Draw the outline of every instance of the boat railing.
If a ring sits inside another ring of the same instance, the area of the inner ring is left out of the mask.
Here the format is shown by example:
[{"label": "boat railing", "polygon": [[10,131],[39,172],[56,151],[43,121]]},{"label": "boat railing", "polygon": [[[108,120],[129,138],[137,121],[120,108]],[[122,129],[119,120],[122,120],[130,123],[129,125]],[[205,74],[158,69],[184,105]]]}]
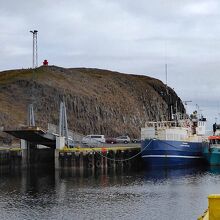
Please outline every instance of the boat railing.
[{"label": "boat railing", "polygon": [[161,121],[159,122],[147,122],[145,123],[145,127],[169,127],[177,125],[176,124],[176,122],[172,121]]},{"label": "boat railing", "polygon": [[149,121],[145,123],[145,128],[153,128],[157,129],[162,128],[171,128],[180,127],[178,128],[182,127],[184,128],[189,127],[191,126],[190,121],[186,120],[183,120],[179,121],[165,121],[155,122]]}]

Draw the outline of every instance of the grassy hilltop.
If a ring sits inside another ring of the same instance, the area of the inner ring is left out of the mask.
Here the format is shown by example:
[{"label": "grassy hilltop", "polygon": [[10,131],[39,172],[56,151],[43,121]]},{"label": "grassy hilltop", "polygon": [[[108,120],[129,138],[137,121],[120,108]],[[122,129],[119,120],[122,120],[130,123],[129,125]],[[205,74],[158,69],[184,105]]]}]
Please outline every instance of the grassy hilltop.
[{"label": "grassy hilltop", "polygon": [[40,67],[35,70],[33,75],[32,69],[13,70],[0,72],[0,127],[13,128],[26,123],[27,113],[27,105],[33,101],[35,108],[35,116],[38,125],[46,128],[48,123],[58,124],[59,114],[59,102],[64,99],[66,103],[69,128],[72,130],[82,134],[103,134],[111,136],[127,133],[131,136],[136,137],[140,137],[140,129],[144,124],[146,120],[154,120],[167,119],[168,113],[168,99],[174,104],[178,103],[178,110],[184,112],[184,107],[180,99],[172,89],[168,87],[169,93],[167,94],[166,87],[161,81],[147,76],[131,75],[99,69],[83,68],[64,68],[52,66]]}]

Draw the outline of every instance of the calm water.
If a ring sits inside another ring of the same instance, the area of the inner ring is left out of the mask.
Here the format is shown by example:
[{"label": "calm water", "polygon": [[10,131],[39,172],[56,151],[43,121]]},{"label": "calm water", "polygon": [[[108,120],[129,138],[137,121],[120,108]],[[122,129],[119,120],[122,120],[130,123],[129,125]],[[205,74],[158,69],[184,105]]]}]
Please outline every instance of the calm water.
[{"label": "calm water", "polygon": [[143,172],[119,175],[100,175],[77,177],[68,171],[60,173],[45,168],[43,169],[32,169],[28,171],[22,171],[20,170],[1,173],[0,184],[0,218],[3,219],[101,219],[142,219],[157,220],[196,219],[207,207],[207,195],[211,193],[220,193],[220,168],[210,169],[180,169],[147,171]]}]

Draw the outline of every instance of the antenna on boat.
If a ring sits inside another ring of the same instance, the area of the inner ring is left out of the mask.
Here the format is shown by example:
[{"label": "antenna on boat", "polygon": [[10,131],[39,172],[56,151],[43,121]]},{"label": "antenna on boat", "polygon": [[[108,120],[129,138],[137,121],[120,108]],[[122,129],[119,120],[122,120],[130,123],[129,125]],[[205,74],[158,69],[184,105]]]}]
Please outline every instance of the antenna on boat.
[{"label": "antenna on boat", "polygon": [[190,100],[186,100],[188,101],[182,101],[185,106],[185,112],[187,115],[187,107],[188,103],[189,103],[193,102]]},{"label": "antenna on boat", "polygon": [[177,114],[178,110],[178,102],[176,100],[176,109],[175,113]]},{"label": "antenna on boat", "polygon": [[186,104],[192,102],[191,100],[189,101],[183,101],[184,105],[188,105]]},{"label": "antenna on boat", "polygon": [[168,88],[167,80],[168,76],[167,78],[168,72],[168,67],[166,62],[165,65],[165,72],[166,82],[165,83],[166,87],[166,91],[168,98],[168,116],[169,120],[172,120],[173,118],[173,112],[171,103],[170,96]]},{"label": "antenna on boat", "polygon": [[164,43],[165,43],[164,47],[165,45],[164,50],[164,55],[165,69],[165,79],[166,91],[168,95],[168,71],[167,56],[167,42],[166,38]]},{"label": "antenna on boat", "polygon": [[168,68],[167,63],[165,63],[165,74],[166,84],[166,88],[168,84],[167,85],[168,75],[168,70],[167,72]]},{"label": "antenna on boat", "polygon": [[171,110],[171,120],[175,119],[174,118],[173,110],[172,105],[170,106]]},{"label": "antenna on boat", "polygon": [[165,52],[164,50],[165,54],[164,52],[165,69],[165,79],[166,91],[168,98],[168,120],[173,120],[173,110],[171,102],[171,98],[169,93],[168,84],[168,71],[167,56],[167,42],[165,39]]},{"label": "antenna on boat", "polygon": [[165,79],[166,91],[167,95],[169,95],[168,84],[168,65],[169,64],[165,63]]},{"label": "antenna on boat", "polygon": [[198,104],[196,104],[197,115],[199,115],[200,109]]}]

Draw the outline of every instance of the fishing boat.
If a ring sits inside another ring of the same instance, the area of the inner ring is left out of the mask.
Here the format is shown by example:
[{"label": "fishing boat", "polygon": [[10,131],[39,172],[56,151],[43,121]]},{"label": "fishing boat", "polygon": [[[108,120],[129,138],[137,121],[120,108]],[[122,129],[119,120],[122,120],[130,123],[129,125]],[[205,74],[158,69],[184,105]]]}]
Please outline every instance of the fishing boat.
[{"label": "fishing boat", "polygon": [[213,136],[209,136],[208,139],[209,143],[205,145],[204,144],[203,150],[203,154],[209,165],[211,165],[215,166],[220,165],[220,137],[219,135],[215,135]]},{"label": "fishing boat", "polygon": [[201,163],[204,163],[204,158],[202,152],[202,148],[206,130],[206,118],[202,117],[198,117],[196,110],[190,117],[186,116],[181,116],[180,113],[175,115],[174,120],[168,121],[146,122],[145,127],[141,129],[142,151],[142,157],[147,167],[158,166],[166,166],[193,165]]}]

